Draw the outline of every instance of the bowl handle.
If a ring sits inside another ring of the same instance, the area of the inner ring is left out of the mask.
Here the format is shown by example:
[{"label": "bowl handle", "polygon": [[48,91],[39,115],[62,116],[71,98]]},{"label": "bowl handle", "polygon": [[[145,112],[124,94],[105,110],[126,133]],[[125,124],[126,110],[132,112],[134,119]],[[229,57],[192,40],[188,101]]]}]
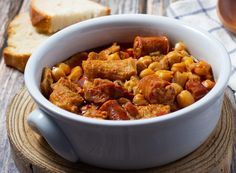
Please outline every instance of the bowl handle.
[{"label": "bowl handle", "polygon": [[53,122],[49,115],[37,108],[32,112],[31,112],[27,120],[29,125],[35,132],[44,137],[47,142],[57,154],[69,161],[74,162],[78,161],[78,157],[74,150],[72,146],[63,132],[58,126],[57,124]]}]

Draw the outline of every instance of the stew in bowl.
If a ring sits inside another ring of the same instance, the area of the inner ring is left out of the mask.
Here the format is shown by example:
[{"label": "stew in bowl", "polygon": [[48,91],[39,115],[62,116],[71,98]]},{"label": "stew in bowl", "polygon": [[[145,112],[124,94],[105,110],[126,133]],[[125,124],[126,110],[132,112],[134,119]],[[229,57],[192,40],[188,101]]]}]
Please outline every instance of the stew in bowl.
[{"label": "stew in bowl", "polygon": [[148,118],[164,115],[173,112],[190,105],[202,98],[214,87],[215,83],[212,72],[211,65],[203,60],[198,60],[188,52],[187,47],[184,42],[177,42],[172,48],[169,39],[165,36],[152,36],[146,37],[136,36],[134,40],[133,45],[129,44],[122,44],[114,43],[110,46],[81,52],[60,63],[56,64],[51,68],[47,67],[44,68],[41,84],[41,90],[44,96],[51,102],[61,108],[82,116],[101,119],[116,120],[130,120]]}]

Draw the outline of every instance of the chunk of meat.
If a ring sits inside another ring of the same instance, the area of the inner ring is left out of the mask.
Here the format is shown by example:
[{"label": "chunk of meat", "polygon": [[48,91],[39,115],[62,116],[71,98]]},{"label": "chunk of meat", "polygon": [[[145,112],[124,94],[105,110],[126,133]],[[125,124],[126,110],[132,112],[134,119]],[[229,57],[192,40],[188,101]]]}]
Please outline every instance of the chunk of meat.
[{"label": "chunk of meat", "polygon": [[99,110],[102,111],[106,111],[108,114],[108,119],[113,120],[129,120],[129,118],[124,108],[123,109],[116,100],[109,100],[103,104],[100,108]]},{"label": "chunk of meat", "polygon": [[169,52],[170,43],[169,42],[168,38],[164,36],[147,37],[143,37],[137,36],[134,40],[133,51],[135,59],[136,58],[140,58],[141,56],[148,55],[153,52],[159,51],[161,54],[165,54]]},{"label": "chunk of meat", "polygon": [[81,108],[82,112],[82,115],[87,117],[94,118],[103,119],[107,119],[108,117],[108,113],[106,111],[102,111],[97,109],[97,106],[93,105],[86,105]]},{"label": "chunk of meat", "polygon": [[61,78],[58,82],[52,85],[53,92],[51,94],[49,98],[50,101],[54,104],[63,109],[76,113],[79,111],[79,108],[78,108],[84,101],[83,97],[79,94],[82,93],[82,89],[80,88],[78,84],[73,83],[67,79],[63,78]]},{"label": "chunk of meat", "polygon": [[200,81],[194,81],[188,80],[186,83],[185,87],[193,96],[195,100],[196,101],[203,97],[204,96],[208,93],[208,90],[202,85]]},{"label": "chunk of meat", "polygon": [[124,108],[131,120],[132,119],[136,119],[137,116],[138,118],[139,113],[136,106],[128,99],[124,98],[121,98],[117,100],[120,105]]},{"label": "chunk of meat", "polygon": [[53,83],[52,72],[50,68],[46,67],[43,69],[42,80],[41,78],[40,88],[43,95],[47,98],[49,98],[50,94],[52,93],[52,89],[51,86]]},{"label": "chunk of meat", "polygon": [[130,79],[130,77],[137,74],[136,61],[135,59],[129,58],[128,59],[120,60],[105,60],[107,61],[99,60],[91,60],[83,61],[82,65],[84,72],[85,76],[89,78],[90,79],[99,78],[103,78],[111,80],[122,80],[122,81]]},{"label": "chunk of meat", "polygon": [[170,83],[160,78],[155,75],[148,75],[140,80],[138,83],[137,92],[138,92],[143,95],[148,102],[152,104],[171,104],[174,102],[175,98],[175,90],[170,84]]},{"label": "chunk of meat", "polygon": [[146,106],[137,106],[137,107],[139,114],[140,117],[138,118],[147,118],[159,116],[164,115],[170,113],[170,107],[169,105],[155,104],[150,104]]},{"label": "chunk of meat", "polygon": [[85,82],[83,87],[84,89],[84,98],[88,101],[99,104],[99,103],[103,103],[108,100],[111,99],[117,99],[121,97],[123,97],[132,98],[133,96],[127,90],[120,86],[115,84],[112,82],[108,80],[102,79],[96,79],[92,82],[88,82],[90,81]]}]

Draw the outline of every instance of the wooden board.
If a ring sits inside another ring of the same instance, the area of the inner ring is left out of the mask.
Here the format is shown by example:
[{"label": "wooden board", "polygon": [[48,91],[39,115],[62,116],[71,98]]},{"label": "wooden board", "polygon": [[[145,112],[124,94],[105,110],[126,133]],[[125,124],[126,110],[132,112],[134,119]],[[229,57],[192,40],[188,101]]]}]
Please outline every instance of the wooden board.
[{"label": "wooden board", "polygon": [[[7,115],[7,127],[8,135],[12,149],[12,154],[19,171],[23,173],[39,173],[60,172],[58,173],[69,172],[71,173],[76,172],[91,172],[106,173],[115,172],[115,171],[93,167],[83,163],[72,163],[65,160],[56,154],[49,146],[43,138],[32,131],[27,123],[27,117],[31,111],[35,108],[35,104],[27,92],[26,88],[22,88],[14,98],[9,108]],[[143,172],[152,173],[156,172],[165,173],[173,173],[177,172],[186,173],[194,172],[195,173],[199,172],[220,173],[224,172],[226,173],[230,172],[230,168],[232,157],[233,135],[234,126],[233,117],[233,112],[231,104],[228,98],[225,95],[221,117],[214,131],[204,144],[199,147],[199,148],[187,156],[173,163],[160,167],[137,171],[135,172]]]}]

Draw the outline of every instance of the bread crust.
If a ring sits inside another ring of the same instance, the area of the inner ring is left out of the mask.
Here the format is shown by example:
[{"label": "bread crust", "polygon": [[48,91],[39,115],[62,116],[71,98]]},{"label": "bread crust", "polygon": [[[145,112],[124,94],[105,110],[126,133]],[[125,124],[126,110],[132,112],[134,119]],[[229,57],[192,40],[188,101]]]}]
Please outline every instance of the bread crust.
[{"label": "bread crust", "polygon": [[110,15],[111,13],[111,9],[107,7],[106,10],[106,15]]},{"label": "bread crust", "polygon": [[[31,55],[32,54],[18,54],[13,51],[11,45],[8,45],[8,47],[4,48],[3,51],[4,60],[6,65],[9,66],[10,66],[20,71],[20,72],[24,72],[25,67],[28,60]],[[9,25],[7,31],[8,35],[8,39],[10,39],[14,33],[15,32],[14,27],[14,23],[13,21],[18,20],[19,16],[20,15],[17,15]]]},{"label": "bread crust", "polygon": [[10,50],[12,48],[7,47],[5,49],[4,47],[3,54],[5,62],[6,65],[9,66],[13,67],[20,71],[20,72],[24,72],[25,67],[28,60],[31,55],[29,54],[16,54]]},{"label": "bread crust", "polygon": [[[37,30],[38,32],[46,34],[50,34],[54,33],[52,23],[52,16],[50,16],[46,14],[42,10],[38,9],[36,4],[36,0],[32,0],[30,6],[30,16],[32,24]],[[110,15],[111,13],[111,9],[109,7],[105,7],[104,15]],[[92,1],[92,2],[96,3],[93,1]]]},{"label": "bread crust", "polygon": [[[28,25],[31,24],[29,17],[30,16],[26,13],[20,13],[11,21],[7,29],[8,39],[7,41],[8,45],[3,49],[3,53],[5,64],[8,66],[10,66],[20,71],[20,72],[24,72],[24,71],[26,64],[32,53],[31,50],[27,51],[21,50],[21,47],[18,47],[17,44],[15,44],[17,40],[16,38],[16,34],[20,35],[19,34],[20,30],[23,29],[26,24]],[[20,39],[24,39],[24,35],[22,33],[22,38]],[[27,22],[25,21],[26,19],[27,21]],[[19,40],[19,35],[18,38]]]},{"label": "bread crust", "polygon": [[37,31],[41,33],[49,34],[51,33],[50,29],[51,23],[51,18],[52,17],[48,16],[38,9],[36,5],[35,4],[35,0],[32,0],[30,7],[30,15],[31,21],[33,26],[36,27]]}]

